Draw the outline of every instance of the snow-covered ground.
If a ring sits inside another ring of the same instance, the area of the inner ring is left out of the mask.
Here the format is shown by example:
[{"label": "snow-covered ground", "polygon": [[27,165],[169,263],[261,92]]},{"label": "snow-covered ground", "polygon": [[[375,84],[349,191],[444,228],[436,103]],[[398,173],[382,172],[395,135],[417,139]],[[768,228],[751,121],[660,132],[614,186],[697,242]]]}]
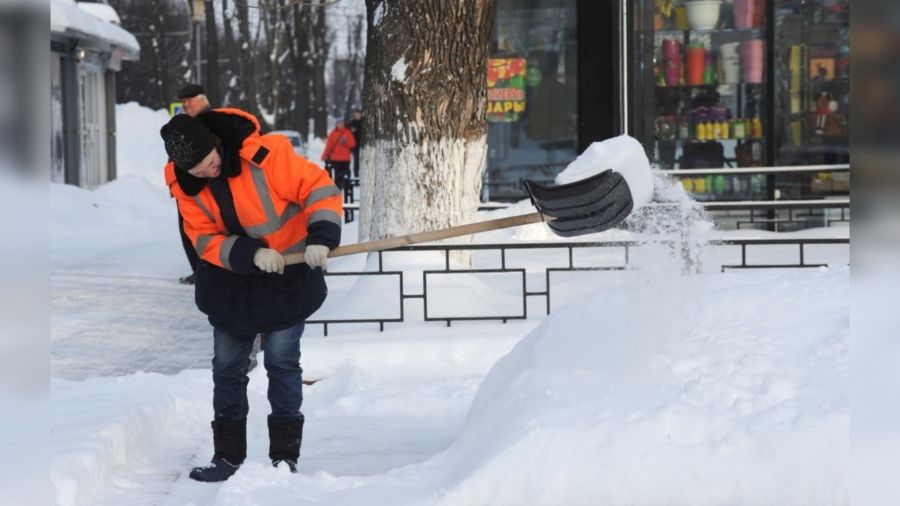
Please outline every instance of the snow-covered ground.
[{"label": "snow-covered ground", "polygon": [[[191,482],[185,472],[211,456],[211,331],[193,304],[193,290],[176,282],[187,268],[177,233],[175,209],[162,182],[162,147],[157,131],[168,116],[129,104],[118,106],[120,179],[92,191],[57,185],[51,187],[52,235],[51,261],[52,485],[56,505],[268,504],[848,504],[848,328],[849,254],[847,246],[808,247],[806,261],[829,263],[829,269],[719,272],[721,263],[739,263],[740,250],[726,247],[700,247],[704,273],[686,276],[668,248],[648,245],[630,253],[631,270],[576,273],[553,283],[553,313],[544,319],[540,299],[525,321],[453,323],[423,322],[415,300],[407,304],[407,323],[387,325],[384,333],[373,324],[332,326],[324,339],[320,325],[310,325],[302,343],[304,378],[319,381],[304,389],[306,421],[299,476],[267,464],[265,373],[260,367],[251,371],[248,461],[227,483],[214,485]],[[333,281],[327,312],[391,310],[387,301],[396,299],[396,284]],[[503,309],[510,283],[471,276],[447,287],[442,310]],[[420,290],[422,268],[443,265],[437,253],[385,254],[386,270],[407,270],[407,292]],[[508,252],[508,263],[530,269],[568,263],[564,249],[530,253]],[[477,238],[482,243],[548,239],[540,224]],[[575,254],[579,266],[621,263],[622,251],[611,249]],[[795,261],[796,248],[761,248],[750,261]],[[363,270],[365,259],[358,256],[331,260],[330,267],[338,271]],[[704,231],[700,223],[696,232],[708,238],[761,237],[761,232]],[[475,267],[498,267],[495,253],[474,256]],[[634,232],[610,231],[593,239],[647,238]],[[847,234],[844,229],[798,232],[798,236]],[[541,290],[542,274],[528,274],[528,290]],[[355,241],[355,224],[345,226],[345,242]]]}]

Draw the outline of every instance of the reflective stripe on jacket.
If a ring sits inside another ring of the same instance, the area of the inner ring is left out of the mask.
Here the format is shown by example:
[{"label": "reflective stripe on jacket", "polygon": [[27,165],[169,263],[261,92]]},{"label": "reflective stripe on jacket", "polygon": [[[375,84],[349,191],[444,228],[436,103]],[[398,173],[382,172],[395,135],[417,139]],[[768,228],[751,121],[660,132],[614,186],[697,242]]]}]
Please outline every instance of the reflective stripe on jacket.
[{"label": "reflective stripe on jacket", "polygon": [[[303,252],[308,244],[320,244],[333,248],[339,246],[342,220],[342,197],[325,170],[296,154],[288,139],[279,135],[260,136],[258,124],[253,116],[240,110],[217,108],[214,112],[236,115],[252,122],[256,129],[239,144],[240,172],[230,178],[224,172],[210,181],[193,197],[185,193],[177,181],[173,164],[167,164],[165,171],[166,179],[183,219],[183,228],[201,258],[196,273],[195,298],[198,308],[207,315],[213,326],[248,336],[289,327],[305,319],[323,304],[327,291],[322,270],[310,268],[304,264],[286,266],[283,274],[261,272],[252,262],[258,248],[267,247],[283,253]],[[214,195],[214,184],[217,191],[228,190],[232,197],[222,199],[223,205],[234,209],[221,209]],[[236,216],[238,222],[226,225],[229,216]]]},{"label": "reflective stripe on jacket", "polygon": [[174,178],[174,169],[167,166],[166,175],[171,192],[179,200],[179,208],[184,219],[184,230],[194,245],[200,258],[215,265],[237,272],[253,271],[252,256],[260,245],[284,253],[303,252],[307,244],[322,244],[334,249],[339,244],[342,209],[340,192],[323,169],[296,154],[288,139],[278,135],[260,136],[255,117],[242,111],[230,109],[217,109],[216,111],[242,115],[256,123],[257,131],[245,139],[240,151],[241,172],[237,177],[227,178],[239,222],[248,237],[231,235],[224,222],[220,210],[209,185],[192,197],[182,192]]}]

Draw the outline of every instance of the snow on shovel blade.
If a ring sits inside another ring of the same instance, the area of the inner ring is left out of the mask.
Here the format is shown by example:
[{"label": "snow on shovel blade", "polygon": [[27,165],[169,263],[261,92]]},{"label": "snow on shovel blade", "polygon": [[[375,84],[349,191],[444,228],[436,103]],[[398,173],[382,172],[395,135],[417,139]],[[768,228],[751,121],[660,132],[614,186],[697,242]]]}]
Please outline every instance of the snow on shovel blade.
[{"label": "snow on shovel blade", "polygon": [[568,237],[604,231],[617,225],[627,217],[633,208],[633,202],[630,190],[624,176],[609,169],[585,179],[557,186],[545,185],[532,181],[525,181],[525,186],[531,198],[532,202],[542,215],[552,217],[547,223],[553,232],[560,236]]}]

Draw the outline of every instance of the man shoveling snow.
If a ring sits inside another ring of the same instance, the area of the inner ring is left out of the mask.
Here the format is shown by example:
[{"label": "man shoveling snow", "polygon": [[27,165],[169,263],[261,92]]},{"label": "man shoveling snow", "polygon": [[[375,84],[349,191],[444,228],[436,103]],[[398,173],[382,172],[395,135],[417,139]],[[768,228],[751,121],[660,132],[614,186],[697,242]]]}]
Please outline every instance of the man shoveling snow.
[{"label": "man shoveling snow", "polygon": [[[194,468],[189,475],[195,480],[209,482],[224,481],[234,474],[246,457],[247,392],[249,357],[256,334],[263,334],[264,363],[269,379],[268,397],[272,410],[268,418],[270,445],[269,455],[274,465],[284,462],[295,472],[303,429],[302,392],[299,343],[306,318],[322,305],[327,292],[323,272],[329,251],[340,243],[342,203],[339,191],[321,168],[295,154],[290,142],[282,136],[260,136],[256,117],[236,109],[218,109],[193,116],[177,115],[160,130],[166,150],[176,169],[167,180],[184,222],[184,229],[200,257],[196,275],[195,298],[198,308],[207,315],[214,329],[213,392],[214,419],[212,423],[215,453],[209,466]],[[305,252],[305,264],[285,266],[284,253]]]}]

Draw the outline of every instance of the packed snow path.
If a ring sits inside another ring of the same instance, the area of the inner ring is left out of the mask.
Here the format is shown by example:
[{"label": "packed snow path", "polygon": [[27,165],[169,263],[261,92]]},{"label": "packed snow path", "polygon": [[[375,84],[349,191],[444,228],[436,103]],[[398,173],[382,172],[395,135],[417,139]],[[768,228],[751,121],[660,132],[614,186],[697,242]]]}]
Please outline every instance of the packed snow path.
[{"label": "packed snow path", "polygon": [[52,373],[55,378],[78,379],[100,376],[120,376],[138,371],[172,374],[185,369],[208,367],[211,359],[210,330],[206,319],[194,307],[192,286],[180,285],[174,277],[122,275],[71,271],[51,273],[52,348]]}]

